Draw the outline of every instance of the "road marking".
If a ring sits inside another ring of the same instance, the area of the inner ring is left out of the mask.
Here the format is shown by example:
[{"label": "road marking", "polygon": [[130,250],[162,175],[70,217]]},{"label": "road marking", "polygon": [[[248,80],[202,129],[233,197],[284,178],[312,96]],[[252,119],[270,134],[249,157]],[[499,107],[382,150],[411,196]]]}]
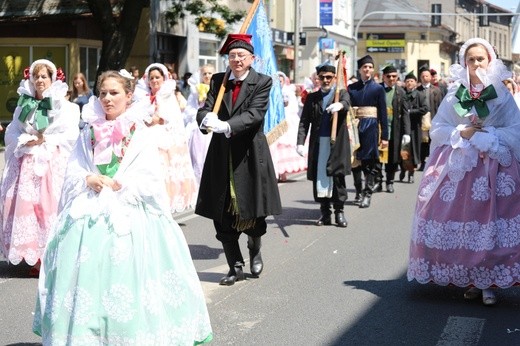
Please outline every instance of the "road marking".
[{"label": "road marking", "polygon": [[439,346],[467,346],[478,345],[478,343],[482,333],[485,319],[455,316],[450,316],[444,329],[440,339],[436,345]]}]

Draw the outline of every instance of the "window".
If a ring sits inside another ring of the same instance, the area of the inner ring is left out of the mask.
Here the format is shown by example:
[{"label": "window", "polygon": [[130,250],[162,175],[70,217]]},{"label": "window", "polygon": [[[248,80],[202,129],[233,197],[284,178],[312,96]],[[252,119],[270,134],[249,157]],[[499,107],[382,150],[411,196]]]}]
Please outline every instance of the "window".
[{"label": "window", "polygon": [[87,80],[88,84],[91,89],[94,89],[98,64],[100,57],[100,48],[84,47],[80,47],[80,70],[85,76]]}]

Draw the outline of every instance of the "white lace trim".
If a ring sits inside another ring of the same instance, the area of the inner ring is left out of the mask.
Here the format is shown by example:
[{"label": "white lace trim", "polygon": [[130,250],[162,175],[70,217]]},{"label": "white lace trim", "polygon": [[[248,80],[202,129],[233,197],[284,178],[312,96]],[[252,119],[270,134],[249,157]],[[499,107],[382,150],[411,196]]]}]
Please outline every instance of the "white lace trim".
[{"label": "white lace trim", "polygon": [[449,284],[453,284],[460,287],[466,287],[471,284],[481,289],[486,289],[493,285],[496,285],[502,288],[508,288],[520,282],[520,263],[515,263],[509,266],[503,265],[496,265],[491,268],[479,267],[469,267],[459,264],[451,264],[435,262],[435,263],[428,261],[423,258],[410,258],[407,276],[409,281],[414,279],[423,284],[431,282],[445,286]]},{"label": "white lace trim", "polygon": [[420,218],[415,221],[415,229],[412,235],[412,242],[418,244],[424,244],[429,248],[444,250],[464,249],[476,252],[480,251],[491,250],[495,248],[511,248],[520,245],[520,214],[510,219],[503,218],[484,224],[476,221],[460,222],[454,221],[440,222],[433,220],[427,220]]}]

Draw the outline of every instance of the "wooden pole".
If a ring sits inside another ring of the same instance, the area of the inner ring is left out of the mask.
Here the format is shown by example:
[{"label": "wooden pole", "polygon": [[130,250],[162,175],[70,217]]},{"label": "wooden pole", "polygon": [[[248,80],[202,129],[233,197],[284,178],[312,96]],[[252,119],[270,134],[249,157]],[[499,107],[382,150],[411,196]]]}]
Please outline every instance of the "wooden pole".
[{"label": "wooden pole", "polygon": [[[216,99],[213,109],[213,113],[218,114],[224,95],[226,88],[227,82],[231,73],[231,69],[228,67],[225,74]],[[239,34],[244,34],[247,30],[251,22],[255,12],[261,0],[255,0],[248,12],[248,13],[240,29]]]},{"label": "wooden pole", "polygon": [[[341,52],[337,55],[338,59],[336,74],[337,76],[335,93],[334,102],[339,102],[340,96],[340,92],[341,80],[343,76],[343,52]],[[332,145],[333,144],[334,144],[336,140],[338,111],[333,113],[330,141]]]}]

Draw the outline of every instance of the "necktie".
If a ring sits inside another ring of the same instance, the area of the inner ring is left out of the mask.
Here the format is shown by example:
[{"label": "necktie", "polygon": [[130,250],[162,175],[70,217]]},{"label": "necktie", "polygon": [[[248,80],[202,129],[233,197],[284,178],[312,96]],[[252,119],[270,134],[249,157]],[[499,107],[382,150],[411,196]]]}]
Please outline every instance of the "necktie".
[{"label": "necktie", "polygon": [[385,87],[385,91],[388,92],[390,92],[392,89],[392,87]]},{"label": "necktie", "polygon": [[232,94],[232,104],[234,105],[240,91],[242,83],[242,81],[237,80],[236,82],[235,80],[235,85]]}]

